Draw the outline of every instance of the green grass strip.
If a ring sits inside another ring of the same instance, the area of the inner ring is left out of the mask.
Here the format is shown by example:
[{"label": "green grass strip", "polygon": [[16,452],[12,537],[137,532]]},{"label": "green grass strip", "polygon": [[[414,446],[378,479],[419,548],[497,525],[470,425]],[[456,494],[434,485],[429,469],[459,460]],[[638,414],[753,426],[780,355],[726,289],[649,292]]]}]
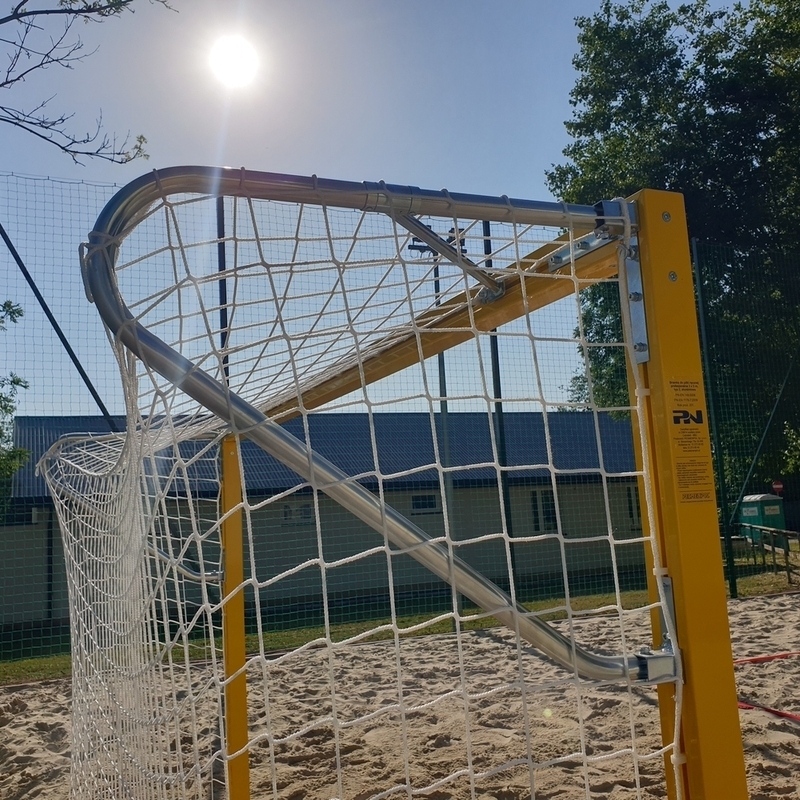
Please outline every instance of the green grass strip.
[{"label": "green grass strip", "polygon": [[[36,681],[67,677],[71,674],[69,654],[0,663],[0,686],[28,683]],[[286,652],[318,639],[324,639],[325,631],[322,626],[268,631],[247,637],[246,644],[249,653],[258,653],[260,649],[259,638],[263,641],[264,651],[268,653]],[[763,573],[740,578],[738,582],[739,596],[744,597],[776,593],[800,587],[787,584],[785,573]],[[437,614],[399,617],[397,623],[402,635],[425,635],[449,633],[453,632],[453,621],[448,619],[432,624],[412,633],[403,634],[401,630],[422,625]],[[341,624],[330,627],[332,641],[343,641],[390,622],[388,618]],[[571,604],[573,611],[584,611],[617,604],[615,596],[611,593],[572,597]],[[566,618],[566,611],[547,611],[564,602],[552,598],[523,604],[528,610],[542,612],[541,619],[548,621]],[[643,590],[621,592],[623,609],[633,609],[647,604],[647,592]],[[190,643],[189,656],[193,661],[210,658],[210,641],[197,640]],[[501,624],[491,616],[462,621],[462,630],[474,630],[495,627]],[[394,636],[390,630],[365,637],[364,642],[390,639]],[[217,652],[221,654],[221,641],[214,641]]]}]

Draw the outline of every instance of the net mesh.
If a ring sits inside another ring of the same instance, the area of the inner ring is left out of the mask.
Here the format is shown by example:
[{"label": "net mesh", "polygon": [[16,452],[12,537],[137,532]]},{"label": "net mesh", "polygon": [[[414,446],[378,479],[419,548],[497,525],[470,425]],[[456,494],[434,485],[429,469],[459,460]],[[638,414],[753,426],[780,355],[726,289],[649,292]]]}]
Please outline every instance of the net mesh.
[{"label": "net mesh", "polygon": [[[72,789],[74,798],[236,798],[234,766],[247,757],[253,796],[342,798],[427,797],[636,797],[663,796],[664,762],[676,743],[663,744],[654,718],[654,688],[627,681],[591,681],[542,657],[516,630],[498,625],[496,608],[479,608],[420,563],[414,547],[401,547],[332,500],[322,480],[302,476],[237,435],[241,502],[230,508],[223,499],[220,454],[230,427],[112,338],[127,400],[125,435],[60,440],[42,464],[61,519],[69,579],[74,672]],[[634,462],[636,399],[601,407],[593,349],[625,359],[632,343],[616,329],[601,341],[583,336],[581,310],[586,292],[601,283],[617,286],[616,268],[597,271],[576,259],[571,231],[458,218],[421,218],[425,225],[506,290],[492,303],[459,264],[442,257],[388,215],[309,204],[187,194],[164,196],[119,237],[115,273],[120,294],[138,322],[219,382],[260,410],[448,549],[568,637],[605,653],[631,653],[650,642],[649,619],[658,606],[642,596],[646,563],[658,565],[639,497],[647,476]],[[234,596],[244,599],[247,657],[240,669],[225,664],[222,621]],[[243,582],[224,589],[223,526],[240,517],[244,556]],[[224,698],[244,677],[248,688],[244,711]],[[599,574],[610,575],[604,593],[584,596]],[[242,745],[230,733],[235,726],[248,730]]]}]

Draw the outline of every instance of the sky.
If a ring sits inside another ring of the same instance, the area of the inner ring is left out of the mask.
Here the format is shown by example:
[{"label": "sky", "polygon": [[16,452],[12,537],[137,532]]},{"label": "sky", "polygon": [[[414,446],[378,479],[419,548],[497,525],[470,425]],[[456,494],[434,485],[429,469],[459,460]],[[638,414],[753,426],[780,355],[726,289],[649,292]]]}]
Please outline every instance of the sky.
[{"label": "sky", "polygon": [[[548,199],[543,172],[560,159],[567,137],[562,123],[571,113],[567,96],[576,76],[570,62],[577,48],[574,17],[595,12],[600,0],[284,0],[172,0],[174,12],[141,0],[134,11],[98,24],[76,26],[90,56],[70,70],[49,69],[31,76],[15,95],[17,104],[49,97],[52,111],[74,112],[74,129],[89,130],[100,113],[109,132],[144,134],[151,159],[118,166],[88,160],[82,167],[51,147],[7,126],[0,126],[0,171],[123,184],[150,169],[181,164],[212,164],[352,180],[375,180],[468,192]],[[229,32],[245,33],[259,51],[263,64],[254,86],[232,92],[219,85],[208,67],[208,52],[218,35]]]},{"label": "sky", "polygon": [[[577,77],[571,62],[577,48],[575,17],[595,13],[601,0],[191,0],[171,0],[174,11],[140,0],[132,14],[77,27],[88,57],[69,70],[52,68],[34,73],[13,93],[14,104],[30,106],[49,96],[51,113],[74,112],[73,130],[89,130],[100,113],[108,133],[145,135],[150,158],[119,166],[87,158],[79,165],[53,147],[8,126],[0,125],[0,217],[112,413],[122,411],[118,375],[95,310],[85,300],[78,270],[77,249],[113,189],[97,189],[93,183],[124,184],[153,169],[181,165],[219,165],[354,181],[368,180],[469,193],[549,200],[544,172],[560,159],[568,139],[563,122],[570,117],[569,92]],[[30,380],[31,388],[20,395],[18,414],[94,414],[98,411],[5,250],[0,246],[0,266],[9,296],[25,307],[25,318],[1,335],[0,376],[14,371]],[[218,36],[233,33],[245,35],[258,50],[262,64],[255,83],[246,89],[226,90],[211,73],[207,57]],[[49,179],[31,183],[27,175]]]}]

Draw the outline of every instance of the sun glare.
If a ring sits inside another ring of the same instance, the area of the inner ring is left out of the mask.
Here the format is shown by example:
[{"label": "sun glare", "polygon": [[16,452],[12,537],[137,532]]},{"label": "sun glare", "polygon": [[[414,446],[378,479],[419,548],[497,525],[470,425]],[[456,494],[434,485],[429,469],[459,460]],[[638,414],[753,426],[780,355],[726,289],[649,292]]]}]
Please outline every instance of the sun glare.
[{"label": "sun glare", "polygon": [[227,87],[232,88],[244,87],[252,82],[258,70],[259,60],[255,49],[247,40],[240,36],[230,35],[218,39],[211,49],[209,60],[210,67],[216,78]]}]

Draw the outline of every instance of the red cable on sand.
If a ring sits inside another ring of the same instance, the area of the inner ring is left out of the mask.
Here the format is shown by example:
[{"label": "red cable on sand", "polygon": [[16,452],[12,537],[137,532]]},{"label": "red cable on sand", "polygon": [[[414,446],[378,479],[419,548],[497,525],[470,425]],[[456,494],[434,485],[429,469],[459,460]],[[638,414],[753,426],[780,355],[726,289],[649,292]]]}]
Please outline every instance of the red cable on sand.
[{"label": "red cable on sand", "polygon": [[[788,719],[800,723],[800,715],[782,711],[739,698],[737,704],[738,708],[748,710],[761,710],[778,717]],[[738,659],[734,660],[734,664],[754,663],[755,664],[768,662],[787,658],[800,656],[800,652],[785,652],[782,653],[760,656]]]},{"label": "red cable on sand", "polygon": [[764,663],[775,660],[800,656],[800,652],[786,652],[782,653],[760,656],[738,659],[734,660],[733,664],[754,663]]},{"label": "red cable on sand", "polygon": [[748,701],[740,699],[737,702],[738,708],[748,710],[761,710],[775,716],[788,719],[800,723],[800,715],[798,715],[778,710]]}]

